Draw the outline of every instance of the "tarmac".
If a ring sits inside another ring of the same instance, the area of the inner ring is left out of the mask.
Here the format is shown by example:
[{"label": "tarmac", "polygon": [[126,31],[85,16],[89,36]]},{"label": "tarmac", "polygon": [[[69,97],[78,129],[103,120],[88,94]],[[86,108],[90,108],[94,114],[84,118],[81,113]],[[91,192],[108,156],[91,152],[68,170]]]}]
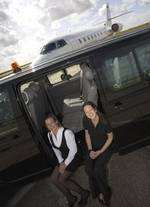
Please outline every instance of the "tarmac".
[{"label": "tarmac", "polygon": [[[113,155],[109,163],[109,182],[112,188],[113,192],[111,203],[111,207],[150,207],[150,146],[148,146],[133,152],[121,156],[117,154]],[[62,194],[50,181],[50,176],[47,176],[42,179],[33,182],[25,186],[16,193],[14,197],[9,200],[7,207],[67,207],[66,199]],[[84,170],[84,166],[81,166],[76,172],[73,178],[81,184],[84,188],[88,188],[88,179],[86,174]],[[90,195],[88,202],[87,207],[96,207],[101,206],[96,198],[94,201]],[[74,206],[77,207],[77,205]]]}]

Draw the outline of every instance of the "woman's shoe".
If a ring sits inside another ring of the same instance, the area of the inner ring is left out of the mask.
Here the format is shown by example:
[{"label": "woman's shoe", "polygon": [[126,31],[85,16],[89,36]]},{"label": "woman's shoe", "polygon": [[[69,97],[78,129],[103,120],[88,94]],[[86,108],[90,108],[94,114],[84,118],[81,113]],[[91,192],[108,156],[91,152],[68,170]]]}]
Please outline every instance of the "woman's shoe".
[{"label": "woman's shoe", "polygon": [[104,195],[104,199],[105,205],[106,207],[110,207],[110,203],[112,194],[112,191],[110,187],[109,188],[108,192]]},{"label": "woman's shoe", "polygon": [[88,199],[90,195],[90,191],[86,190],[84,190],[81,195],[81,198],[79,202],[78,201],[78,206],[81,207],[85,207],[87,205]]},{"label": "woman's shoe", "polygon": [[110,202],[111,201],[107,202],[102,199],[98,198],[99,203],[104,207],[110,207]]},{"label": "woman's shoe", "polygon": [[99,203],[103,206],[105,206],[105,202],[103,194],[99,194],[98,199]]},{"label": "woman's shoe", "polygon": [[105,192],[104,199],[106,202],[110,202],[112,195],[112,191],[110,187],[109,188],[107,192],[106,194]]},{"label": "woman's shoe", "polygon": [[74,206],[77,201],[77,197],[75,196],[74,195],[72,201],[68,202],[68,207],[74,207]]}]

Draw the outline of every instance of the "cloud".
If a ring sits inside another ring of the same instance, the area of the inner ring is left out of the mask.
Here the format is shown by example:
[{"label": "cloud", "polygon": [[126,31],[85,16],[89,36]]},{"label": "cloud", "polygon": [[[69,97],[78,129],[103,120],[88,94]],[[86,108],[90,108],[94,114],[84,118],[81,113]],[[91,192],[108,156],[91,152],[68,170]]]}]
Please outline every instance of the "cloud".
[{"label": "cloud", "polygon": [[14,46],[15,45],[11,45],[7,47],[5,47],[1,53],[1,54],[4,58],[5,56],[10,57],[14,56],[16,54],[16,50]]},{"label": "cloud", "polygon": [[10,45],[14,45],[17,44],[18,40],[19,39],[15,38],[15,36],[8,34],[7,35],[3,36],[5,35],[1,35],[0,38],[0,43],[1,47],[6,47]]},{"label": "cloud", "polygon": [[1,11],[0,12],[0,24],[2,24],[4,22],[9,20],[9,18],[7,14],[5,12]]},{"label": "cloud", "polygon": [[83,12],[92,7],[92,3],[88,0],[63,0],[63,4],[58,0],[51,0],[51,2],[50,4],[48,0],[41,0],[38,5],[40,8],[44,8],[45,12],[46,12],[46,16],[49,15],[52,22],[53,21],[58,20],[67,16],[73,13],[77,13],[79,14]]},{"label": "cloud", "polygon": [[[15,59],[21,63],[29,61],[37,55],[39,51],[42,44],[57,36],[64,35],[67,33],[74,32],[81,30],[88,29],[106,19],[106,13],[105,6],[106,0],[49,0],[18,0],[0,0],[0,47],[1,51],[0,62],[0,67],[5,67],[7,68],[11,61]],[[147,8],[147,12],[138,11],[136,14],[132,14],[120,17],[116,20],[125,23],[125,28],[130,26],[134,26],[140,23],[145,22],[149,18],[148,7],[150,0],[119,0],[114,1],[110,0],[110,8],[113,16],[114,16],[128,10],[132,10],[132,8]]]},{"label": "cloud", "polygon": [[89,0],[72,0],[73,4],[74,11],[75,13],[79,13],[79,14],[85,11],[90,8],[91,8],[92,4],[91,3]]},{"label": "cloud", "polygon": [[99,9],[98,14],[103,17],[106,16],[106,4],[103,4],[101,8]]},{"label": "cloud", "polygon": [[65,9],[64,7],[60,6],[58,7],[54,7],[49,9],[51,10],[49,11],[52,21],[54,21],[65,17],[66,16],[71,15],[69,14],[73,13],[73,10],[68,8]]},{"label": "cloud", "polygon": [[150,0],[140,0],[138,1],[142,4],[147,4],[145,5],[150,4]]},{"label": "cloud", "polygon": [[122,0],[121,8],[125,9],[129,9],[134,7],[135,6],[139,6],[137,5],[141,6],[150,4],[150,0]]},{"label": "cloud", "polygon": [[1,0],[0,3],[0,8],[3,9],[7,9],[9,5],[9,1],[7,0]]}]

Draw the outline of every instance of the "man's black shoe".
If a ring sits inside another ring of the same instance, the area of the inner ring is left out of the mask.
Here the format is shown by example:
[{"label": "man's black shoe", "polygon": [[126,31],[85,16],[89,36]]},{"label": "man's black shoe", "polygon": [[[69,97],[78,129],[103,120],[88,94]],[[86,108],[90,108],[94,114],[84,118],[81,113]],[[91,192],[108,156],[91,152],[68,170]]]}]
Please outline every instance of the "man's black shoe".
[{"label": "man's black shoe", "polygon": [[81,195],[81,198],[79,202],[78,201],[78,206],[81,207],[85,207],[87,205],[88,199],[90,195],[90,191],[86,190],[84,190]]},{"label": "man's black shoe", "polygon": [[77,197],[75,196],[73,196],[73,200],[70,202],[68,202],[68,207],[74,207],[74,206],[77,201]]}]

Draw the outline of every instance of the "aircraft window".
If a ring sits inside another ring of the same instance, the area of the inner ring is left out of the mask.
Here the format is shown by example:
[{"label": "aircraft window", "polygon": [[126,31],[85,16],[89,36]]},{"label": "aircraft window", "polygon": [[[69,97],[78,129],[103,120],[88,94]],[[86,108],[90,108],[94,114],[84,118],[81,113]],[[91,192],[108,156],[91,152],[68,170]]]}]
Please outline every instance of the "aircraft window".
[{"label": "aircraft window", "polygon": [[144,74],[146,79],[147,77],[149,80],[150,76],[150,43],[139,47],[135,49],[136,54],[138,58],[142,71]]},{"label": "aircraft window", "polygon": [[53,43],[49,43],[44,46],[43,47],[40,53],[40,54],[44,54],[43,55],[48,53],[56,49],[56,45],[53,41]]},{"label": "aircraft window", "polygon": [[10,128],[12,128],[12,125],[16,124],[15,116],[13,110],[11,101],[9,95],[8,91],[5,89],[0,89],[0,128],[1,134],[3,131],[7,131]]},{"label": "aircraft window", "polygon": [[64,81],[65,77],[65,74],[63,70],[59,70],[61,71],[58,71],[49,75],[48,74],[48,78],[51,84],[56,84],[60,82]]},{"label": "aircraft window", "polygon": [[135,84],[140,81],[141,81],[141,79],[138,71],[136,65],[132,52],[131,52],[118,56],[116,56],[109,58],[106,59],[104,65],[105,65],[103,71],[104,78],[103,83],[106,90],[117,91],[128,87]]},{"label": "aircraft window", "polygon": [[81,70],[79,65],[76,65],[66,68],[67,75],[69,75],[69,79],[74,77],[78,77],[80,74],[80,72]]},{"label": "aircraft window", "polygon": [[83,38],[84,42],[86,42],[86,38]]},{"label": "aircraft window", "polygon": [[83,40],[79,39],[79,42],[82,43],[82,41]]},{"label": "aircraft window", "polygon": [[93,36],[93,35],[91,35],[91,39],[95,38]]},{"label": "aircraft window", "polygon": [[67,43],[66,44],[65,40],[58,40],[56,44],[57,44],[57,48],[60,48],[66,45]]}]

